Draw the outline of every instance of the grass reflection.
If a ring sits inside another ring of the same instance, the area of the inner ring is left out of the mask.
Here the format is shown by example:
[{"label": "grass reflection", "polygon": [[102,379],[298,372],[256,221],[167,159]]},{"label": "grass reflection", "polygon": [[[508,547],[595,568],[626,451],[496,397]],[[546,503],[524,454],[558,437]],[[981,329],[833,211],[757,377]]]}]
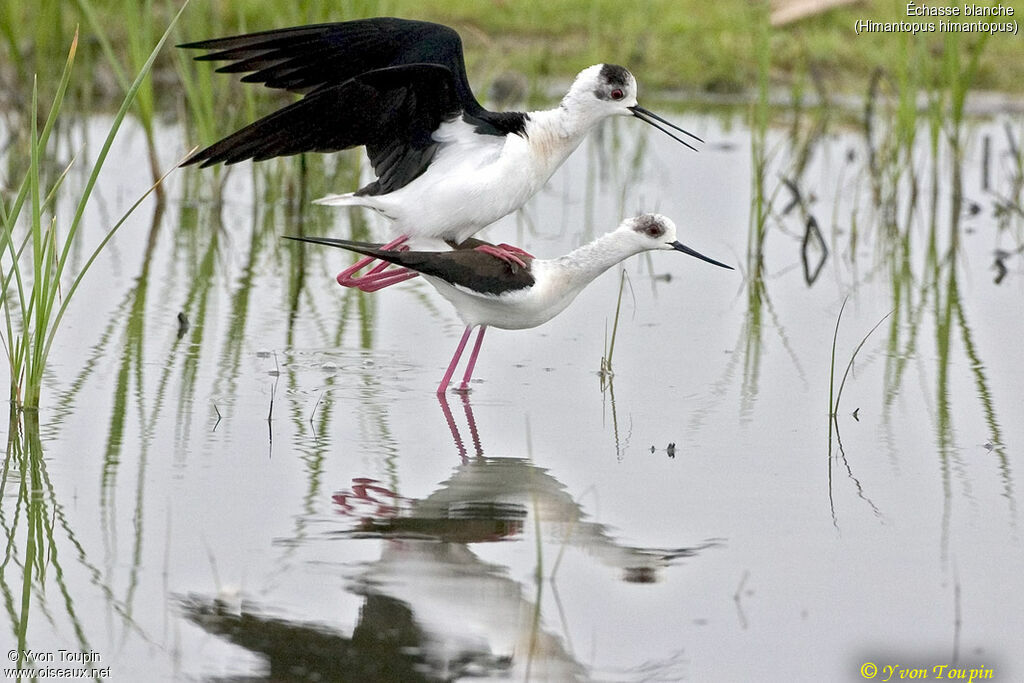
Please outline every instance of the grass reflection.
[{"label": "grass reflection", "polygon": [[[865,101],[861,141],[851,143],[839,176],[820,174],[837,136],[850,136],[850,120],[828,107],[817,110],[796,106],[782,111],[772,107],[764,84],[750,107],[751,185],[745,288],[746,315],[739,347],[742,354],[741,415],[751,414],[758,397],[766,344],[765,331],[774,327],[799,372],[801,355],[792,349],[770,295],[773,280],[784,275],[794,266],[771,270],[768,263],[788,241],[803,252],[806,288],[814,288],[831,244],[838,257],[830,263],[840,294],[862,300],[866,285],[884,284],[893,314],[885,325],[884,366],[881,389],[883,429],[892,429],[897,401],[908,393],[908,378],[921,359],[934,353],[934,384],[928,400],[945,504],[943,534],[948,535],[951,499],[958,479],[967,496],[971,487],[955,427],[970,397],[955,393],[956,369],[968,366],[979,413],[988,429],[988,443],[1013,520],[1017,517],[1014,488],[995,397],[980,346],[968,322],[970,307],[963,299],[961,284],[967,268],[964,241],[966,217],[984,218],[988,208],[965,198],[965,157],[975,122],[965,117],[965,94],[976,79],[988,41],[949,36],[937,57],[904,35],[905,54],[887,69],[874,72]],[[997,265],[1021,247],[1021,151],[1008,127],[1004,153],[991,153],[991,140],[986,138],[982,172],[998,240],[1012,248],[996,252]],[[859,455],[840,448],[838,453],[859,495],[871,505],[851,467]],[[830,201],[831,234],[811,234],[826,222],[812,203],[823,197]],[[785,217],[792,211],[805,228],[802,237],[787,230]],[[788,134],[781,137],[772,117],[791,116]],[[874,255],[866,272],[857,264],[865,250]],[[832,501],[832,439],[829,435],[829,496]],[[829,398],[830,428],[838,425],[833,397]],[[816,244],[822,260],[810,264],[807,251]],[[994,174],[989,167],[991,155],[1004,160]],[[780,209],[780,187],[785,187],[789,202]],[[862,148],[866,159],[859,168],[854,162]],[[768,59],[759,66],[763,75],[769,67]]]},{"label": "grass reflection", "polygon": [[[60,645],[69,649],[70,641],[83,652],[92,652],[89,631],[71,587],[74,583],[70,576],[78,564],[127,629],[141,633],[132,619],[127,603],[116,598],[104,579],[102,571],[93,563],[70,523],[56,486],[49,473],[40,434],[37,412],[20,412],[12,406],[9,416],[7,449],[0,481],[0,523],[4,536],[3,560],[0,564],[0,589],[18,657],[10,662],[10,666],[27,667],[37,663],[25,657],[29,651],[47,652],[48,648],[39,645],[55,620],[65,620],[74,636]],[[31,625],[40,620],[45,624],[40,628]]]},{"label": "grass reflection", "polygon": [[[627,581],[645,582],[700,548],[630,548],[539,460],[489,457],[466,397],[440,406],[455,446],[445,476],[418,481],[427,467],[415,452],[423,399],[386,388],[384,365],[409,352],[381,331],[389,299],[333,286],[327,256],[281,243],[280,234],[376,238],[374,215],[355,209],[349,213],[310,206],[310,198],[338,189],[357,187],[366,169],[360,152],[178,173],[180,195],[141,217],[87,333],[48,381],[63,390],[44,416],[67,451],[76,448],[81,428],[73,419],[97,422],[91,465],[82,460],[95,490],[76,526],[68,516],[71,476],[58,477],[35,413],[12,416],[0,489],[0,528],[5,530],[0,589],[17,648],[32,645],[32,634],[52,640],[56,631],[74,635],[61,645],[90,649],[109,635],[92,615],[98,605],[108,613],[107,627],[135,632],[125,651],[135,655],[150,643],[133,620],[168,594],[144,600],[146,583],[159,584],[159,555],[184,547],[192,528],[171,528],[162,497],[186,499],[181,487],[208,484],[210,470],[233,484],[231,469],[203,470],[205,450],[237,454],[252,445],[239,436],[268,412],[269,386],[275,398],[273,456],[296,481],[273,490],[273,502],[250,488],[237,505],[276,504],[262,519],[280,522],[268,547],[282,548],[280,562],[245,579],[263,583],[261,602],[240,609],[194,594],[180,601],[185,617],[207,631],[252,651],[269,663],[268,677],[294,675],[295,668],[327,677],[339,667],[368,674],[390,657],[397,671],[415,680],[431,637],[415,619],[430,614],[425,599],[442,592],[403,563],[447,577],[461,571],[524,615],[529,627],[518,652],[573,653],[540,617],[557,590],[541,589],[558,572],[556,559],[532,587],[501,574],[470,551],[470,544],[525,536],[553,538],[560,556],[572,550]],[[1024,154],[1017,120],[991,127],[984,196],[972,197],[974,122],[963,115],[963,95],[982,46],[959,62],[944,55],[938,62],[949,80],[922,92],[924,81],[913,60],[928,60],[909,40],[908,59],[876,77],[862,123],[828,105],[772,109],[766,56],[758,99],[749,110],[752,167],[745,282],[736,311],[720,312],[742,322],[734,353],[722,361],[710,353],[698,362],[726,365],[716,385],[671,387],[661,394],[655,381],[635,406],[692,407],[691,432],[734,429],[734,409],[719,409],[730,392],[739,392],[740,423],[764,431],[764,450],[809,444],[818,494],[814,517],[828,523],[821,501],[820,405],[824,403],[822,367],[808,359],[823,350],[815,330],[793,323],[801,306],[830,321],[845,294],[864,311],[853,342],[888,308],[895,309],[852,364],[848,391],[858,384],[877,397],[879,421],[839,433],[838,398],[830,402],[838,449],[829,451],[830,500],[836,526],[847,513],[833,486],[875,527],[884,512],[909,527],[878,482],[873,441],[864,432],[876,428],[901,437],[891,441],[892,465],[923,456],[925,477],[907,483],[932,485],[939,501],[920,513],[927,525],[941,526],[941,554],[952,557],[957,517],[984,491],[978,467],[996,483],[988,502],[1015,525],[1018,517],[1005,385],[996,374],[1004,351],[991,346],[986,310],[974,295],[980,266],[969,259],[972,222],[996,230],[992,245],[1006,251],[1006,286],[1019,286],[1019,249],[1024,248]],[[656,207],[661,190],[645,190],[651,150],[625,121],[587,139],[586,176],[555,178],[563,211],[540,212],[539,202],[515,217],[521,239],[578,229],[581,242],[606,220],[593,217]],[[302,551],[328,535],[337,542],[372,537],[384,549],[358,576],[341,575],[361,607],[355,634],[281,613],[294,607],[275,581],[288,572],[305,580]],[[316,536],[325,524],[336,524],[330,476],[353,466],[386,491],[419,492],[398,513],[373,515]],[[252,94],[241,95],[222,111],[203,101],[211,70],[195,70],[188,118],[196,127],[187,138],[208,140],[232,126],[229,117],[251,120]],[[767,423],[769,396],[778,396],[775,373],[797,377],[811,396],[806,426],[800,414],[780,426]],[[632,414],[619,416],[609,381],[610,430],[621,460],[632,439]],[[417,316],[443,318],[431,291],[414,283],[386,294],[415,300]],[[800,280],[798,255],[812,240],[811,219],[821,228],[821,270]],[[164,561],[164,588],[193,590],[195,564]],[[483,651],[469,652],[484,668],[501,675],[510,662]],[[289,23],[300,23],[325,10],[292,8]],[[829,155],[845,155],[839,179],[821,161]],[[39,159],[41,173],[53,180],[62,171],[52,159]],[[930,421],[917,444],[906,419]],[[173,334],[179,310],[190,322],[183,336]],[[800,526],[793,505],[779,523]],[[255,445],[271,447],[259,420]],[[180,655],[194,672],[210,663]],[[773,466],[767,459],[742,465],[759,471]],[[494,410],[519,400],[514,387]],[[703,466],[696,458],[672,466]]]},{"label": "grass reflection", "polygon": [[[910,146],[899,154],[901,171],[888,176],[904,178],[914,186],[907,192],[876,187],[876,196],[886,196],[881,217],[884,222],[882,259],[887,264],[894,315],[889,326],[883,393],[883,419],[892,422],[896,399],[904,393],[910,360],[920,357],[929,321],[933,324],[931,337],[935,350],[935,384],[931,405],[944,501],[942,543],[944,556],[947,552],[954,476],[960,479],[967,492],[970,485],[956,435],[954,402],[966,400],[954,394],[952,373],[962,364],[957,357],[961,352],[972,375],[975,392],[1001,478],[1012,521],[1017,516],[1012,477],[989,379],[964,309],[960,281],[965,264],[963,248],[965,206],[963,168],[966,123],[963,119],[963,88],[978,60],[975,51],[963,68],[955,61],[945,63],[955,76],[950,87],[929,93],[924,129],[927,134],[925,154],[898,117],[894,126],[875,132],[880,148]],[[901,221],[890,220],[897,215],[906,216]],[[869,148],[873,145],[869,128]]]}]

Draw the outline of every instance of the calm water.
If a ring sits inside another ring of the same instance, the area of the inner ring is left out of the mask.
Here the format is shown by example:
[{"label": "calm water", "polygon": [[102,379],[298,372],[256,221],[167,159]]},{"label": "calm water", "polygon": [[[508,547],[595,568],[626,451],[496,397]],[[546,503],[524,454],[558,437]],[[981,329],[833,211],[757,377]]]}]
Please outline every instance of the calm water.
[{"label": "calm water", "polygon": [[[1024,677],[1020,476],[1023,423],[1024,257],[1009,254],[1000,281],[995,250],[1015,251],[1022,242],[1020,167],[1010,153],[1024,138],[1024,119],[1001,115],[969,122],[960,131],[964,158],[957,164],[944,141],[933,156],[924,127],[901,176],[884,163],[884,137],[867,142],[862,128],[832,120],[821,138],[813,135],[815,120],[783,112],[760,144],[737,116],[675,117],[710,142],[697,155],[628,121],[591,138],[527,207],[482,234],[546,257],[564,253],[643,210],[672,216],[689,246],[737,266],[732,273],[668,252],[631,259],[609,387],[597,375],[615,310],[618,270],[599,278],[565,314],[536,331],[489,331],[470,396],[433,396],[463,326],[444,300],[418,279],[371,296],[340,289],[331,279],[349,257],[333,250],[285,246],[281,233],[384,236],[377,218],[309,205],[320,192],[355,187],[350,161],[310,170],[308,188],[272,165],[237,167],[223,179],[222,203],[211,201],[212,171],[174,173],[162,209],[145,204],[106,252],[74,302],[50,367],[36,443],[31,428],[12,434],[0,508],[7,549],[0,573],[7,618],[0,645],[37,652],[37,666],[69,668],[59,650],[92,652],[113,680],[331,680],[501,678],[516,680],[862,680],[861,666],[916,668],[985,666],[1000,681]],[[78,260],[148,185],[141,132],[127,128],[101,181]],[[752,267],[753,143],[765,158],[763,268]],[[828,418],[832,336],[844,300],[836,353],[836,384],[861,339],[892,310],[856,355],[831,433]],[[68,135],[62,155],[97,143],[108,122],[97,118]],[[188,146],[178,126],[158,131],[167,166]],[[803,241],[809,215],[815,218],[829,251],[811,285],[822,245]],[[805,204],[796,207],[781,178],[793,180]],[[41,526],[30,525],[27,499],[41,507]]]}]

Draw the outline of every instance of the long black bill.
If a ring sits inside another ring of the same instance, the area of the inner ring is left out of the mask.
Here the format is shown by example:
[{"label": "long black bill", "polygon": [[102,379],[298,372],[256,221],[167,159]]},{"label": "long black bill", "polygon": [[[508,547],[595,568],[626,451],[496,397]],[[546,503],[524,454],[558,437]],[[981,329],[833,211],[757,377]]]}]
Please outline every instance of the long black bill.
[{"label": "long black bill", "polygon": [[732,270],[733,268],[730,266],[708,257],[690,248],[678,241],[673,241],[675,242],[669,243],[672,248],[676,250],[717,266]]},{"label": "long black bill", "polygon": [[656,121],[666,125],[702,143],[704,142],[701,138],[678,126],[650,111],[637,105],[629,107],[635,117],[663,132],[694,151],[698,151],[694,146],[662,127],[657,125]]}]

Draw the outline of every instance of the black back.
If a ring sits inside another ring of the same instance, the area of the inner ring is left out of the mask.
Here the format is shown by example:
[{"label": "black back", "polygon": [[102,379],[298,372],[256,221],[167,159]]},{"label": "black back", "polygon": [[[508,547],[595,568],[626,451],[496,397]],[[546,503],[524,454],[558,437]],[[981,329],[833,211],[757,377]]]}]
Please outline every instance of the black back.
[{"label": "black back", "polygon": [[525,257],[527,268],[516,267],[490,254],[472,249],[474,245],[487,243],[477,240],[467,241],[465,248],[458,248],[452,251],[404,251],[382,250],[380,245],[323,237],[285,237],[292,240],[337,247],[393,263],[423,274],[432,276],[481,294],[498,295],[532,287],[536,282],[530,270],[532,259]]}]

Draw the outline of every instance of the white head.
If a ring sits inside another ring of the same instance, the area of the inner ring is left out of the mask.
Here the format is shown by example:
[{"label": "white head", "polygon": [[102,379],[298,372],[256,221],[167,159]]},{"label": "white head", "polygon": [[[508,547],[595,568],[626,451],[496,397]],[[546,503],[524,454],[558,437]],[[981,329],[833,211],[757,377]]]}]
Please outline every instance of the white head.
[{"label": "white head", "polygon": [[573,111],[598,119],[616,115],[633,115],[630,107],[637,105],[637,82],[633,75],[624,67],[608,64],[599,64],[588,67],[579,73],[562,102],[562,106]]},{"label": "white head", "polygon": [[700,138],[678,127],[650,111],[637,105],[638,88],[636,79],[625,67],[612,64],[597,64],[589,67],[580,72],[562,101],[561,106],[575,115],[594,123],[610,116],[633,116],[662,131],[688,147],[695,149],[691,145],[657,124],[659,122],[702,142]]},{"label": "white head", "polygon": [[678,241],[677,236],[677,228],[673,221],[664,215],[647,213],[627,219],[621,223],[614,233],[622,233],[622,238],[629,241],[635,248],[637,252],[653,250],[673,250],[682,252],[707,262],[724,268],[731,269],[731,267],[708,257],[690,248]]}]

